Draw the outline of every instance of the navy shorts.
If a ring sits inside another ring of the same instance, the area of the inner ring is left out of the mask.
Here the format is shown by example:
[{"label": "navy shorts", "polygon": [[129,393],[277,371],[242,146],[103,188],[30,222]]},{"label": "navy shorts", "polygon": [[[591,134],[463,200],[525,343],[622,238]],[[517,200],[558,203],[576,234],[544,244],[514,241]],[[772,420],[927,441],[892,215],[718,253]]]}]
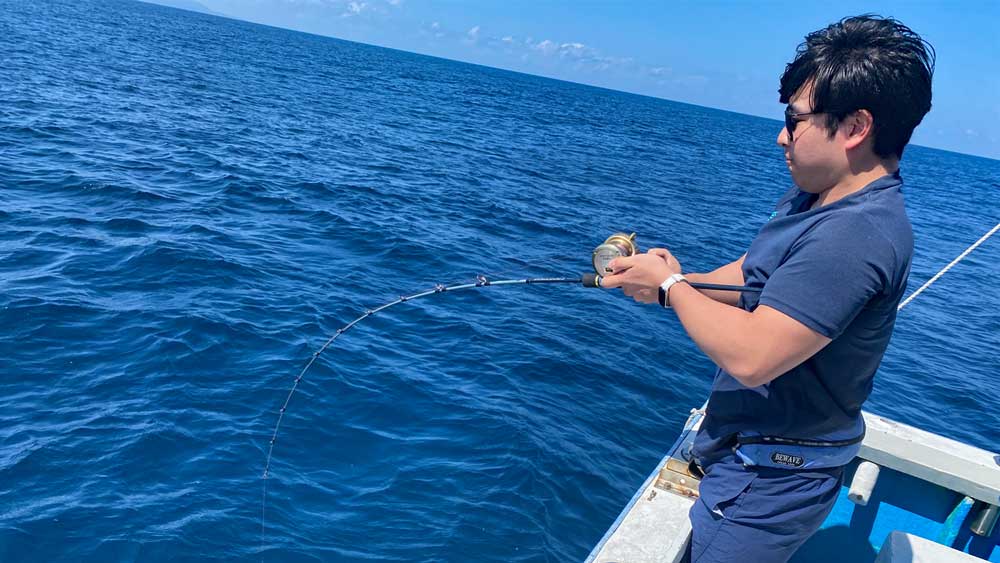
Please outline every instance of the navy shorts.
[{"label": "navy shorts", "polygon": [[695,563],[785,563],[807,539],[818,530],[836,502],[843,479],[843,468],[808,471],[797,471],[756,467],[746,467],[731,454],[706,467],[700,486],[700,496],[689,512],[693,531],[687,562]]}]

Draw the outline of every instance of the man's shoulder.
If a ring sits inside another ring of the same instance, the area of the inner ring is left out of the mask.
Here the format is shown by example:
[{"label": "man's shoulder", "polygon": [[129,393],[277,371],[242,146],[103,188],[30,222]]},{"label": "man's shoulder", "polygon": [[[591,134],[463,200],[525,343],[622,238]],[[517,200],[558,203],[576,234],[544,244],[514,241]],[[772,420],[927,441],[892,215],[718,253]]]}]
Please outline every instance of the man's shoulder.
[{"label": "man's shoulder", "polygon": [[912,227],[900,194],[896,193],[872,194],[853,204],[832,210],[823,216],[817,223],[810,234],[814,236],[832,236],[846,243],[873,245],[873,250],[880,246],[890,247],[902,258],[909,258],[913,251],[913,236]]},{"label": "man's shoulder", "polygon": [[811,241],[818,248],[823,250],[826,259],[834,258],[859,264],[864,264],[875,271],[884,282],[887,290],[891,288],[895,291],[905,286],[905,278],[913,258],[914,242],[911,224],[903,206],[881,204],[877,205],[861,205],[846,207],[828,214],[812,228],[803,241],[807,244]]}]

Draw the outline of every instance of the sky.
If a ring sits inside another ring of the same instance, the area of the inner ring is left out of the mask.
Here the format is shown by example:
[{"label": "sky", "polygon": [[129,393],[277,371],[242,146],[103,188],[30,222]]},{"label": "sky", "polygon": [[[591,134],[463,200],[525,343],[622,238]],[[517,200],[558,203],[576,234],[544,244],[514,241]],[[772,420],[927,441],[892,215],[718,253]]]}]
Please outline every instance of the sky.
[{"label": "sky", "polygon": [[932,110],[913,134],[912,143],[1000,160],[1000,0],[957,1],[859,2],[802,1],[720,2],[549,0],[155,0],[163,4],[199,3],[212,12],[243,20],[364,43],[776,119],[782,118],[783,106],[778,103],[778,79],[806,34],[847,16],[869,13],[895,17],[930,42],[937,54]]}]

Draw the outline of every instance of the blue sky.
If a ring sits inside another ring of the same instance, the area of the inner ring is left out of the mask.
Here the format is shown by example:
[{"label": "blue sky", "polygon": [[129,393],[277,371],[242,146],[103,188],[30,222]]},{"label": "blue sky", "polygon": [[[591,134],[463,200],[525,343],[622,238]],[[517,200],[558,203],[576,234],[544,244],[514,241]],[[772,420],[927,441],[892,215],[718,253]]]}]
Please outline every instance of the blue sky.
[{"label": "blue sky", "polygon": [[895,17],[926,38],[937,50],[933,108],[912,138],[916,144],[1000,159],[1000,1],[844,2],[685,2],[522,0],[468,2],[428,0],[199,0],[207,9],[239,19],[404,50],[777,119],[783,108],[777,102],[777,80],[804,35],[843,17],[868,12]]}]

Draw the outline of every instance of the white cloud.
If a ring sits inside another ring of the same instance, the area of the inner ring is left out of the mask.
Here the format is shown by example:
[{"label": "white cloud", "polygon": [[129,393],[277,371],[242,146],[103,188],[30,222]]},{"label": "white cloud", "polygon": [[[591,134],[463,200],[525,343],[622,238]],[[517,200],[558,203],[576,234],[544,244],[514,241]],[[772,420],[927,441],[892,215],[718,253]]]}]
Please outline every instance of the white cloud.
[{"label": "white cloud", "polygon": [[435,39],[439,39],[446,36],[446,34],[439,21],[434,21],[428,24],[424,22],[418,31],[419,34],[425,36],[429,36]]},{"label": "white cloud", "polygon": [[[569,42],[559,43],[546,39],[536,43],[530,38],[523,43],[531,52],[538,53],[548,58],[555,57],[574,62],[574,67],[580,70],[603,71],[618,67],[628,66],[634,64],[634,59],[626,57],[605,56],[596,49],[579,42]],[[523,56],[521,60],[526,60]]]},{"label": "white cloud", "polygon": [[506,53],[526,62],[533,60],[550,60],[550,64],[561,60],[573,65],[574,69],[592,72],[601,72],[618,68],[631,68],[631,72],[646,73],[657,75],[670,73],[670,68],[658,67],[652,71],[640,65],[636,65],[634,59],[627,57],[606,56],[596,49],[578,41],[557,42],[550,39],[544,39],[537,41],[532,37],[527,37],[522,40],[513,35],[495,36],[483,32],[481,25],[476,25],[462,33],[447,32],[437,21],[425,26],[420,33],[438,38],[446,35],[455,39],[460,39],[464,44],[496,49],[503,49]]},{"label": "white cloud", "polygon": [[480,35],[480,26],[476,25],[468,30],[464,36],[463,41],[467,44],[474,45],[479,43]]},{"label": "white cloud", "polygon": [[366,2],[350,1],[345,6],[345,11],[341,15],[341,17],[349,17],[359,15],[365,10],[368,5]]},{"label": "white cloud", "polygon": [[533,45],[529,44],[530,48],[534,50],[538,51],[547,56],[554,54],[558,49],[558,45],[555,43],[547,39]]},{"label": "white cloud", "polygon": [[396,7],[400,6],[404,0],[280,0],[280,3],[295,6],[303,6],[315,8],[323,8],[342,11],[342,15],[358,15],[362,13],[375,13],[385,15],[389,13],[387,6]]}]

